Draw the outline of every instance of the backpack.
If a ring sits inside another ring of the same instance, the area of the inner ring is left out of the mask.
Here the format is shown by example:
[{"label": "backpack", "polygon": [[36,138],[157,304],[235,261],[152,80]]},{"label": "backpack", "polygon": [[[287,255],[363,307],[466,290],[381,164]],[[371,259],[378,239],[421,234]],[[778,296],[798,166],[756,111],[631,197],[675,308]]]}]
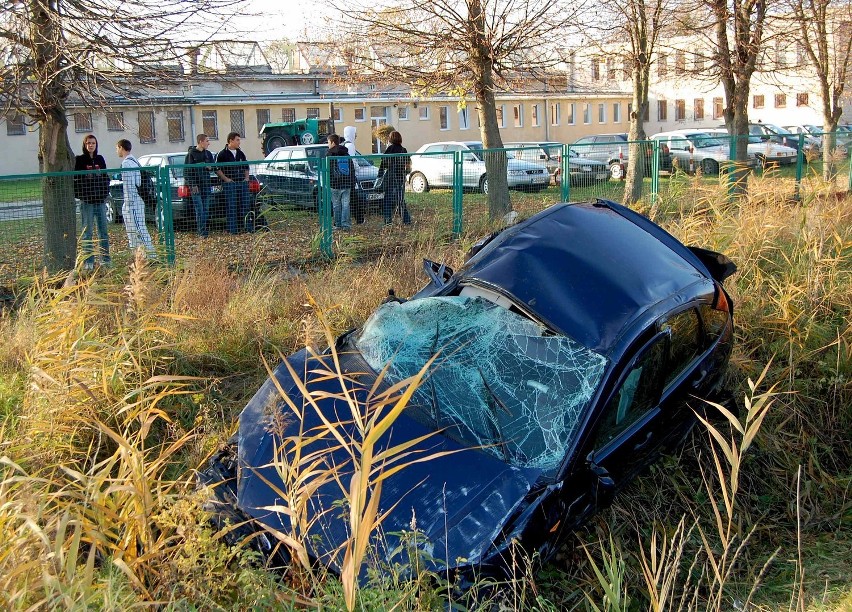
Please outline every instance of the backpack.
[{"label": "backpack", "polygon": [[150,208],[156,207],[158,200],[158,195],[155,187],[151,180],[149,175],[143,171],[140,171],[139,176],[139,183],[136,185],[138,194],[146,206]]},{"label": "backpack", "polygon": [[332,186],[342,188],[351,187],[353,183],[351,158],[344,156],[333,160],[330,167],[331,179]]}]

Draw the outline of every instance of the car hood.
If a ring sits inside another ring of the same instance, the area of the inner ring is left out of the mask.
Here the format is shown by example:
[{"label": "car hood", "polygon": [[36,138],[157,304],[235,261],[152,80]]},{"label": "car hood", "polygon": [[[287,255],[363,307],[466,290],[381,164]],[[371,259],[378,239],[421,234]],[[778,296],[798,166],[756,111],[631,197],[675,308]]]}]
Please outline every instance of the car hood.
[{"label": "car hood", "polygon": [[[501,541],[501,532],[520,507],[542,471],[511,466],[480,450],[464,448],[447,436],[438,434],[412,448],[409,458],[440,453],[448,454],[411,465],[384,480],[378,513],[387,513],[381,526],[382,537],[371,542],[380,560],[408,562],[392,555],[407,555],[401,533],[417,526],[419,547],[427,554],[423,558],[436,570],[487,563],[508,544]],[[283,438],[299,435],[299,425],[270,377],[241,413],[238,436],[239,473],[238,506],[265,526],[290,534],[290,519],[272,508],[282,506],[282,492],[287,489],[272,460]],[[312,556],[339,573],[349,526],[340,485],[333,482],[323,485],[312,498],[306,513],[312,524],[305,541]],[[287,363],[308,385],[309,393],[327,394],[317,402],[318,410],[306,405],[301,432],[307,432],[321,426],[320,413],[333,423],[351,419],[351,411],[343,400],[330,397],[341,393],[342,384],[339,378],[318,375],[331,356],[311,356],[305,349],[287,358]],[[347,388],[364,403],[375,379],[358,353],[339,353],[341,369],[350,373]],[[427,435],[430,430],[403,412],[377,444],[382,449]],[[348,486],[352,472],[349,454],[330,440],[312,442],[309,450],[322,450],[329,465],[340,466],[341,482]],[[301,409],[305,399],[284,363],[273,374],[284,393]],[[274,434],[275,422],[284,434]],[[284,426],[281,417],[291,419]]]},{"label": "car hood", "polygon": [[356,176],[359,181],[363,181],[376,180],[378,176],[378,168],[372,164],[368,166],[361,166],[356,163],[355,170]]},{"label": "car hood", "polygon": [[573,158],[569,158],[569,167],[574,168],[584,166],[590,166],[593,170],[597,168],[602,170],[607,168],[607,164],[598,160],[589,159]]}]

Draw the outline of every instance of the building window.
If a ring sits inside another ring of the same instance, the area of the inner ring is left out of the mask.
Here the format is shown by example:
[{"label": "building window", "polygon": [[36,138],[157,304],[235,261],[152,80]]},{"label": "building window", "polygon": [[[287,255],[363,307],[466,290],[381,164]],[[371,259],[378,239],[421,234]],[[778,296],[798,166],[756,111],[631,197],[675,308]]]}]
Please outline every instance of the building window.
[{"label": "building window", "polygon": [[427,106],[421,105],[418,110],[419,116],[419,120],[424,121],[430,119],[429,107]]},{"label": "building window", "polygon": [[786,51],[785,42],[782,38],[778,38],[775,42],[775,56],[776,64],[777,68],[782,69],[786,67]]},{"label": "building window", "polygon": [[667,64],[668,60],[668,56],[665,54],[659,54],[658,59],[658,63],[657,70],[659,78],[664,78],[667,76],[668,66]]},{"label": "building window", "polygon": [[704,56],[696,53],[693,58],[693,68],[696,73],[699,73],[703,71],[705,66],[705,60]]},{"label": "building window", "polygon": [[583,110],[584,115],[583,120],[584,124],[591,124],[591,103],[584,103]]},{"label": "building window", "polygon": [[650,105],[649,103],[644,105],[643,120],[643,121],[648,122],[650,119]]},{"label": "building window", "polygon": [[675,56],[675,75],[684,75],[686,71],[686,54],[684,50],[677,50]]},{"label": "building window", "polygon": [[658,121],[662,122],[667,121],[667,101],[664,99],[658,99]]},{"label": "building window", "polygon": [[568,111],[568,122],[567,120],[568,125],[574,125],[576,120],[575,117],[576,107],[576,103],[570,103],[567,105]]},{"label": "building window", "polygon": [[468,130],[470,127],[470,110],[468,106],[465,106],[458,111],[459,129],[462,130]]},{"label": "building window", "polygon": [[318,119],[320,116],[319,107],[308,107],[306,111],[306,119]]},{"label": "building window", "polygon": [[765,100],[764,95],[753,95],[753,108],[758,109],[764,108]]},{"label": "building window", "polygon": [[230,116],[230,131],[238,133],[242,139],[245,137],[245,129],[244,110],[231,110],[229,114]]},{"label": "building window", "polygon": [[513,115],[514,127],[518,128],[523,127],[523,104],[517,104],[513,106]]},{"label": "building window", "polygon": [[449,119],[449,106],[439,106],[439,126],[441,130],[450,130]]},{"label": "building window", "polygon": [[498,105],[496,109],[496,113],[498,125],[499,128],[505,128],[505,105]]},{"label": "building window", "polygon": [[19,113],[14,114],[6,117],[7,131],[7,135],[26,135],[26,128],[23,114]]},{"label": "building window", "polygon": [[694,120],[704,120],[704,98],[699,98],[694,100]]},{"label": "building window", "polygon": [[723,117],[724,109],[724,105],[723,98],[719,97],[713,97],[713,119],[719,119]]},{"label": "building window", "polygon": [[354,111],[354,120],[357,122],[361,122],[365,121],[365,109],[363,108],[355,108]]},{"label": "building window", "polygon": [[796,106],[808,106],[809,102],[809,93],[797,93],[796,96]]},{"label": "building window", "polygon": [[184,125],[184,116],[183,111],[167,111],[167,129],[169,142],[182,142],[185,140]]},{"label": "building window", "polygon": [[218,139],[218,129],[217,110],[202,110],[202,130],[209,138],[214,140]]},{"label": "building window", "polygon": [[607,80],[612,81],[616,80],[617,76],[616,74],[615,59],[612,57],[608,57],[606,61],[607,73]]},{"label": "building window", "polygon": [[125,126],[124,121],[123,112],[106,112],[107,131],[125,131]]},{"label": "building window", "polygon": [[531,106],[532,122],[532,127],[536,127],[540,126],[540,107],[537,103]]},{"label": "building window", "polygon": [[271,113],[270,109],[256,109],[257,125],[257,132],[260,133],[264,125],[271,122]]},{"label": "building window", "polygon": [[592,80],[600,80],[600,58],[593,58],[591,65],[591,72]]},{"label": "building window", "polygon": [[622,80],[627,81],[632,78],[632,72],[631,68],[630,61],[626,56],[622,63]]},{"label": "building window", "polygon": [[[551,125],[556,126],[560,125],[561,115],[561,110],[560,103],[550,103],[550,111]],[[572,111],[572,121],[573,119],[573,109]]]},{"label": "building window", "polygon": [[292,122],[296,120],[296,115],[295,108],[282,108],[282,122]]},{"label": "building window", "polygon": [[598,103],[598,120],[600,124],[606,123],[606,103]]},{"label": "building window", "polygon": [[154,111],[139,111],[137,115],[138,119],[138,131],[140,143],[151,143],[156,142],[155,123]]},{"label": "building window", "polygon": [[342,108],[338,107],[333,107],[333,117],[332,117],[335,122],[339,122],[343,121],[343,117]]},{"label": "building window", "polygon": [[675,121],[683,121],[686,119],[685,106],[685,100],[681,99],[675,99]]},{"label": "building window", "polygon": [[86,132],[90,132],[93,130],[92,123],[92,114],[88,112],[74,113],[75,132],[81,133]]},{"label": "building window", "polygon": [[399,106],[397,111],[398,119],[401,120],[409,120],[409,108],[406,106]]},{"label": "building window", "polygon": [[613,123],[621,123],[621,103],[616,101],[613,105]]},{"label": "building window", "polygon": [[786,108],[786,94],[780,93],[775,95],[775,108]]}]

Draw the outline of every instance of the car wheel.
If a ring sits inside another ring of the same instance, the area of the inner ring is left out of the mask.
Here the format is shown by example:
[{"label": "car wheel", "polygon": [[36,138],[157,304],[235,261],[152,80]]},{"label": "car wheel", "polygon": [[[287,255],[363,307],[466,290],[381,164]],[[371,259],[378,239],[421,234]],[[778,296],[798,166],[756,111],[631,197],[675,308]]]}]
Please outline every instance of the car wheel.
[{"label": "car wheel", "polygon": [[284,137],[280,135],[275,135],[267,139],[266,144],[267,149],[266,154],[270,153],[272,151],[277,148],[281,147],[286,146],[286,141]]},{"label": "car wheel", "polygon": [[488,194],[488,182],[487,175],[483,175],[480,180],[479,185],[479,191],[484,194]]},{"label": "car wheel", "polygon": [[621,162],[616,161],[610,163],[609,169],[611,178],[615,180],[621,180],[624,176],[624,168]]},{"label": "car wheel", "polygon": [[706,175],[714,175],[718,174],[719,170],[719,164],[714,160],[710,159],[706,159],[702,161],[701,166],[702,172]]},{"label": "car wheel", "polygon": [[416,172],[411,175],[410,181],[411,189],[414,193],[424,193],[429,191],[429,187],[428,182],[426,178],[421,172]]},{"label": "car wheel", "polygon": [[767,168],[766,167],[766,163],[765,156],[757,154],[755,158],[757,162],[757,167],[763,169]]}]

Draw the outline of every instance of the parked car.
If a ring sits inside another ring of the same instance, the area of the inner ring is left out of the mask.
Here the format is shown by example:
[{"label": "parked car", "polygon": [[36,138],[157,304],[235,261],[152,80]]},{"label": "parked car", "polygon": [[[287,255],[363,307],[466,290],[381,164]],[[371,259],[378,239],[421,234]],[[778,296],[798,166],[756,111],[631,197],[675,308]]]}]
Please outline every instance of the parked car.
[{"label": "parked car", "polygon": [[[514,142],[504,144],[508,148],[513,149],[511,152],[514,158],[530,162],[544,164],[551,176],[551,180],[554,185],[561,184],[561,174],[562,156],[564,144],[556,142]],[[569,148],[569,163],[570,184],[574,186],[593,185],[609,179],[609,168],[602,162],[589,159],[580,159],[576,151]]]},{"label": "parked car", "polygon": [[[749,134],[751,134],[776,143],[793,148],[798,152],[799,146],[799,135],[773,124],[761,123],[748,123]],[[805,136],[804,141],[804,153],[807,159],[818,157],[820,153],[819,141],[811,136]],[[721,124],[720,128],[726,127]]]},{"label": "parked car", "polygon": [[[263,188],[263,193],[275,204],[293,204],[308,208],[317,208],[319,201],[319,167],[320,159],[326,156],[329,150],[327,144],[278,147],[270,152],[262,163],[256,163],[256,173]],[[384,194],[378,179],[378,168],[365,158],[356,156],[353,159],[356,178],[356,197],[360,205],[376,206],[383,200]]]},{"label": "parked car", "polygon": [[[808,124],[802,124],[800,125],[788,125],[782,127],[795,135],[800,134],[804,134],[817,140],[820,148],[823,148],[824,127],[820,125]],[[852,147],[852,134],[842,129],[839,125],[835,134],[835,148],[840,155],[848,155],[850,147]]]},{"label": "parked car", "polygon": [[[388,298],[361,327],[337,338],[333,353],[300,350],[277,367],[240,414],[238,432],[198,476],[212,497],[207,507],[234,538],[237,528],[268,556],[276,539],[267,529],[290,534],[291,518],[285,507],[288,487],[280,474],[296,466],[294,440],[307,469],[338,465],[337,480],[321,484],[307,505],[305,544],[313,560],[340,572],[348,527],[340,488],[353,481],[351,455],[326,429],[336,423],[344,436],[359,436],[351,420],[354,401],[361,420],[382,394],[399,395],[410,377],[427,368],[422,382],[392,425],[376,436],[375,455],[395,446],[409,458],[422,458],[397,472],[398,463],[388,461],[381,497],[382,537],[369,542],[375,561],[410,568],[410,546],[421,549],[423,565],[441,575],[498,573],[511,565],[513,541],[545,558],[662,453],[680,444],[696,421],[695,410],[713,412],[700,398],[716,398],[732,348],[734,306],[722,283],[736,268],[724,255],[684,245],[645,217],[611,201],[557,204],[518,224],[479,240],[458,272],[430,260],[423,266],[432,281],[407,301]],[[416,519],[418,537],[404,536]],[[300,484],[312,491],[312,479]]]},{"label": "parked car", "polygon": [[[488,192],[488,179],[486,173],[485,152],[481,141],[448,141],[423,144],[412,157],[412,168],[408,180],[413,192],[422,193],[433,187],[453,187],[453,156],[456,151],[463,151],[462,162],[463,184],[464,188],[477,189],[483,193]],[[550,173],[545,165],[516,159],[509,155],[507,161],[507,178],[509,188],[536,191],[544,189],[550,184]]]},{"label": "parked car", "polygon": [[[780,165],[784,165],[795,164],[797,160],[797,150],[793,148],[784,146],[773,142],[770,140],[764,140],[757,136],[748,136],[747,146],[748,154],[755,159],[758,166],[764,167],[768,163]],[[720,140],[727,143],[729,150],[731,141],[727,129],[714,128],[703,131],[712,136],[718,136]]]},{"label": "parked car", "polygon": [[[194,205],[192,201],[190,187],[185,183],[184,174],[186,152],[173,152],[171,153],[141,155],[138,160],[143,169],[142,176],[153,183],[156,190],[159,167],[167,167],[170,184],[173,222],[175,229],[196,229]],[[123,184],[120,172],[111,180],[108,211],[110,221],[123,222],[122,212],[123,200]],[[224,218],[226,214],[226,202],[219,177],[211,171],[211,193],[209,220]],[[252,174],[249,183],[250,203],[251,210],[256,211],[257,205],[256,199],[261,186]],[[154,207],[146,205],[146,220],[152,223],[155,219],[157,212]]]},{"label": "parked car", "polygon": [[[576,152],[581,159],[595,160],[606,164],[609,168],[611,177],[616,180],[624,179],[629,158],[629,143],[628,134],[623,133],[591,135],[578,139],[572,146],[572,150]],[[661,172],[670,172],[672,168],[672,158],[669,151],[665,146],[661,146],[658,153],[659,157],[658,167]],[[650,147],[646,147],[646,174],[651,174],[651,157],[654,150]]]},{"label": "parked car", "polygon": [[[666,145],[670,151],[673,159],[677,161],[679,167],[687,172],[696,171],[699,167],[705,175],[716,175],[730,160],[730,154],[729,145],[727,141],[705,131],[689,130],[677,130],[654,134],[651,138],[660,142],[660,146]],[[757,161],[751,156],[746,163],[750,167],[756,166]]]}]

